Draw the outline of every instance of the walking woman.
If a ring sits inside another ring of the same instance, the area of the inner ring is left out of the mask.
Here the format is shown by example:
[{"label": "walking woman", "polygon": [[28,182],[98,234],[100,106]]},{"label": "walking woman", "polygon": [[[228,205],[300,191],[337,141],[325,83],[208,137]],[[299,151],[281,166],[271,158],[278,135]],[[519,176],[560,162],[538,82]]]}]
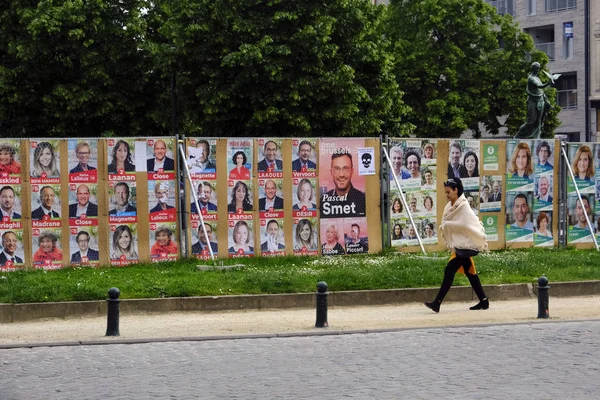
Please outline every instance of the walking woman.
[{"label": "walking woman", "polygon": [[444,182],[445,191],[448,202],[445,206],[440,230],[451,253],[450,259],[445,269],[443,282],[435,299],[431,302],[424,302],[426,306],[435,312],[439,312],[441,303],[451,287],[456,273],[461,272],[465,274],[479,299],[479,303],[469,309],[473,310],[488,309],[489,303],[475,269],[475,265],[471,254],[475,255],[479,251],[487,250],[484,228],[478,218],[472,210],[463,194],[463,185],[460,178],[452,178]]}]

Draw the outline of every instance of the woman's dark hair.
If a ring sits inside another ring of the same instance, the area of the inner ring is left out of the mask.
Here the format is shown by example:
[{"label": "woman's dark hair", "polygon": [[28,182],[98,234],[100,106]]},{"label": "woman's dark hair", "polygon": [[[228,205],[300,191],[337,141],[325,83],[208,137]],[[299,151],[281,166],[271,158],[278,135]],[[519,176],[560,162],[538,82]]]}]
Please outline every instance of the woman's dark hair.
[{"label": "woman's dark hair", "polygon": [[474,169],[472,177],[479,177],[479,171],[478,166],[479,162],[478,157],[475,152],[471,151],[468,151],[464,156],[463,161],[463,165],[465,165],[468,157],[473,156],[475,159],[475,169]]},{"label": "woman's dark hair", "polygon": [[243,182],[241,181],[237,181],[233,188],[231,193],[232,195],[232,199],[230,204],[234,206],[235,208],[236,198],[235,194],[238,189],[238,188],[243,187],[245,191],[245,195],[243,201],[245,207],[247,205],[251,207],[251,205],[248,186]]},{"label": "woman's dark hair", "polygon": [[[392,232],[392,240],[398,240],[403,238],[402,231],[402,225],[397,223],[397,224],[394,225]],[[400,234],[398,235],[396,235],[395,231],[397,227],[400,229]]]},{"label": "woman's dark hair", "polygon": [[112,166],[116,171],[117,161],[116,155],[118,150],[121,145],[124,145],[127,151],[127,156],[124,162],[125,168],[127,171],[133,164],[132,159],[132,155],[130,146],[126,141],[122,140],[118,140],[114,146],[112,150],[112,159],[110,165],[109,163],[109,168]]},{"label": "woman's dark hair", "polygon": [[446,181],[444,183],[444,187],[449,187],[452,189],[456,189],[459,197],[463,194],[464,191],[463,184],[460,178],[454,177],[456,178],[450,178]]},{"label": "woman's dark hair", "polygon": [[241,154],[243,157],[243,164],[246,164],[247,162],[247,158],[246,154],[242,151],[238,151],[233,155],[232,159],[233,165],[237,165],[237,161],[236,160],[237,156]]}]

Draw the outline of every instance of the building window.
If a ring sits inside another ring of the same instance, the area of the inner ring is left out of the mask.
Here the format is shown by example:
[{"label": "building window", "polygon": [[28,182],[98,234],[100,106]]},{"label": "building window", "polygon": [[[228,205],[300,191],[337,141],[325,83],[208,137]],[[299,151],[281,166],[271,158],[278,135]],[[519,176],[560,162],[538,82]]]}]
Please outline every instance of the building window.
[{"label": "building window", "polygon": [[557,97],[557,102],[559,106],[563,109],[577,109],[577,73],[565,73],[556,81]]},{"label": "building window", "polygon": [[562,11],[570,9],[575,9],[576,7],[576,0],[545,0],[545,6],[546,12],[551,12]]},{"label": "building window", "polygon": [[497,9],[498,14],[502,15],[509,14],[514,16],[515,15],[514,8],[514,0],[486,0],[486,2],[493,6]]},{"label": "building window", "polygon": [[555,38],[554,25],[549,25],[547,26],[534,27],[526,29],[525,28],[525,32],[529,34],[532,38],[535,46],[537,50],[544,52],[548,57],[550,61],[555,61]]},{"label": "building window", "polygon": [[536,15],[537,0],[527,0],[527,9],[528,15]]},{"label": "building window", "polygon": [[568,22],[563,24],[563,53],[565,59],[573,59],[573,44],[574,40],[573,35],[573,22]]}]

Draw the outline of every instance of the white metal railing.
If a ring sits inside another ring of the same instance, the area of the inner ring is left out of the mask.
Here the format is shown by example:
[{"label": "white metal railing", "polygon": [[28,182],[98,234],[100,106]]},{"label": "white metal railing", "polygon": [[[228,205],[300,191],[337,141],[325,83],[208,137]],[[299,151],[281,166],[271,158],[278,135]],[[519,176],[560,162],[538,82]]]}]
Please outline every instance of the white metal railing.
[{"label": "white metal railing", "polygon": [[577,89],[568,89],[566,90],[561,90],[557,91],[557,103],[561,108],[566,109],[577,109]]},{"label": "white metal railing", "polygon": [[541,43],[535,44],[536,49],[545,53],[548,57],[550,61],[554,61],[555,59],[555,42],[550,42],[546,43]]}]

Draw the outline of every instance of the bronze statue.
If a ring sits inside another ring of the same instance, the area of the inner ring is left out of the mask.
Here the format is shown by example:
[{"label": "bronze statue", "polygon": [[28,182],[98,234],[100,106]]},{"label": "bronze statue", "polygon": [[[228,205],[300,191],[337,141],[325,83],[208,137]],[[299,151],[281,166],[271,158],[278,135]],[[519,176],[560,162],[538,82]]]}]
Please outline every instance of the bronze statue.
[{"label": "bronze statue", "polygon": [[543,89],[556,79],[560,75],[550,75],[546,73],[550,78],[549,82],[545,84],[541,82],[538,73],[541,67],[537,61],[531,64],[531,72],[529,76],[526,90],[528,95],[527,106],[527,116],[526,121],[519,129],[515,136],[516,138],[527,139],[539,139],[547,111],[552,107]]}]

